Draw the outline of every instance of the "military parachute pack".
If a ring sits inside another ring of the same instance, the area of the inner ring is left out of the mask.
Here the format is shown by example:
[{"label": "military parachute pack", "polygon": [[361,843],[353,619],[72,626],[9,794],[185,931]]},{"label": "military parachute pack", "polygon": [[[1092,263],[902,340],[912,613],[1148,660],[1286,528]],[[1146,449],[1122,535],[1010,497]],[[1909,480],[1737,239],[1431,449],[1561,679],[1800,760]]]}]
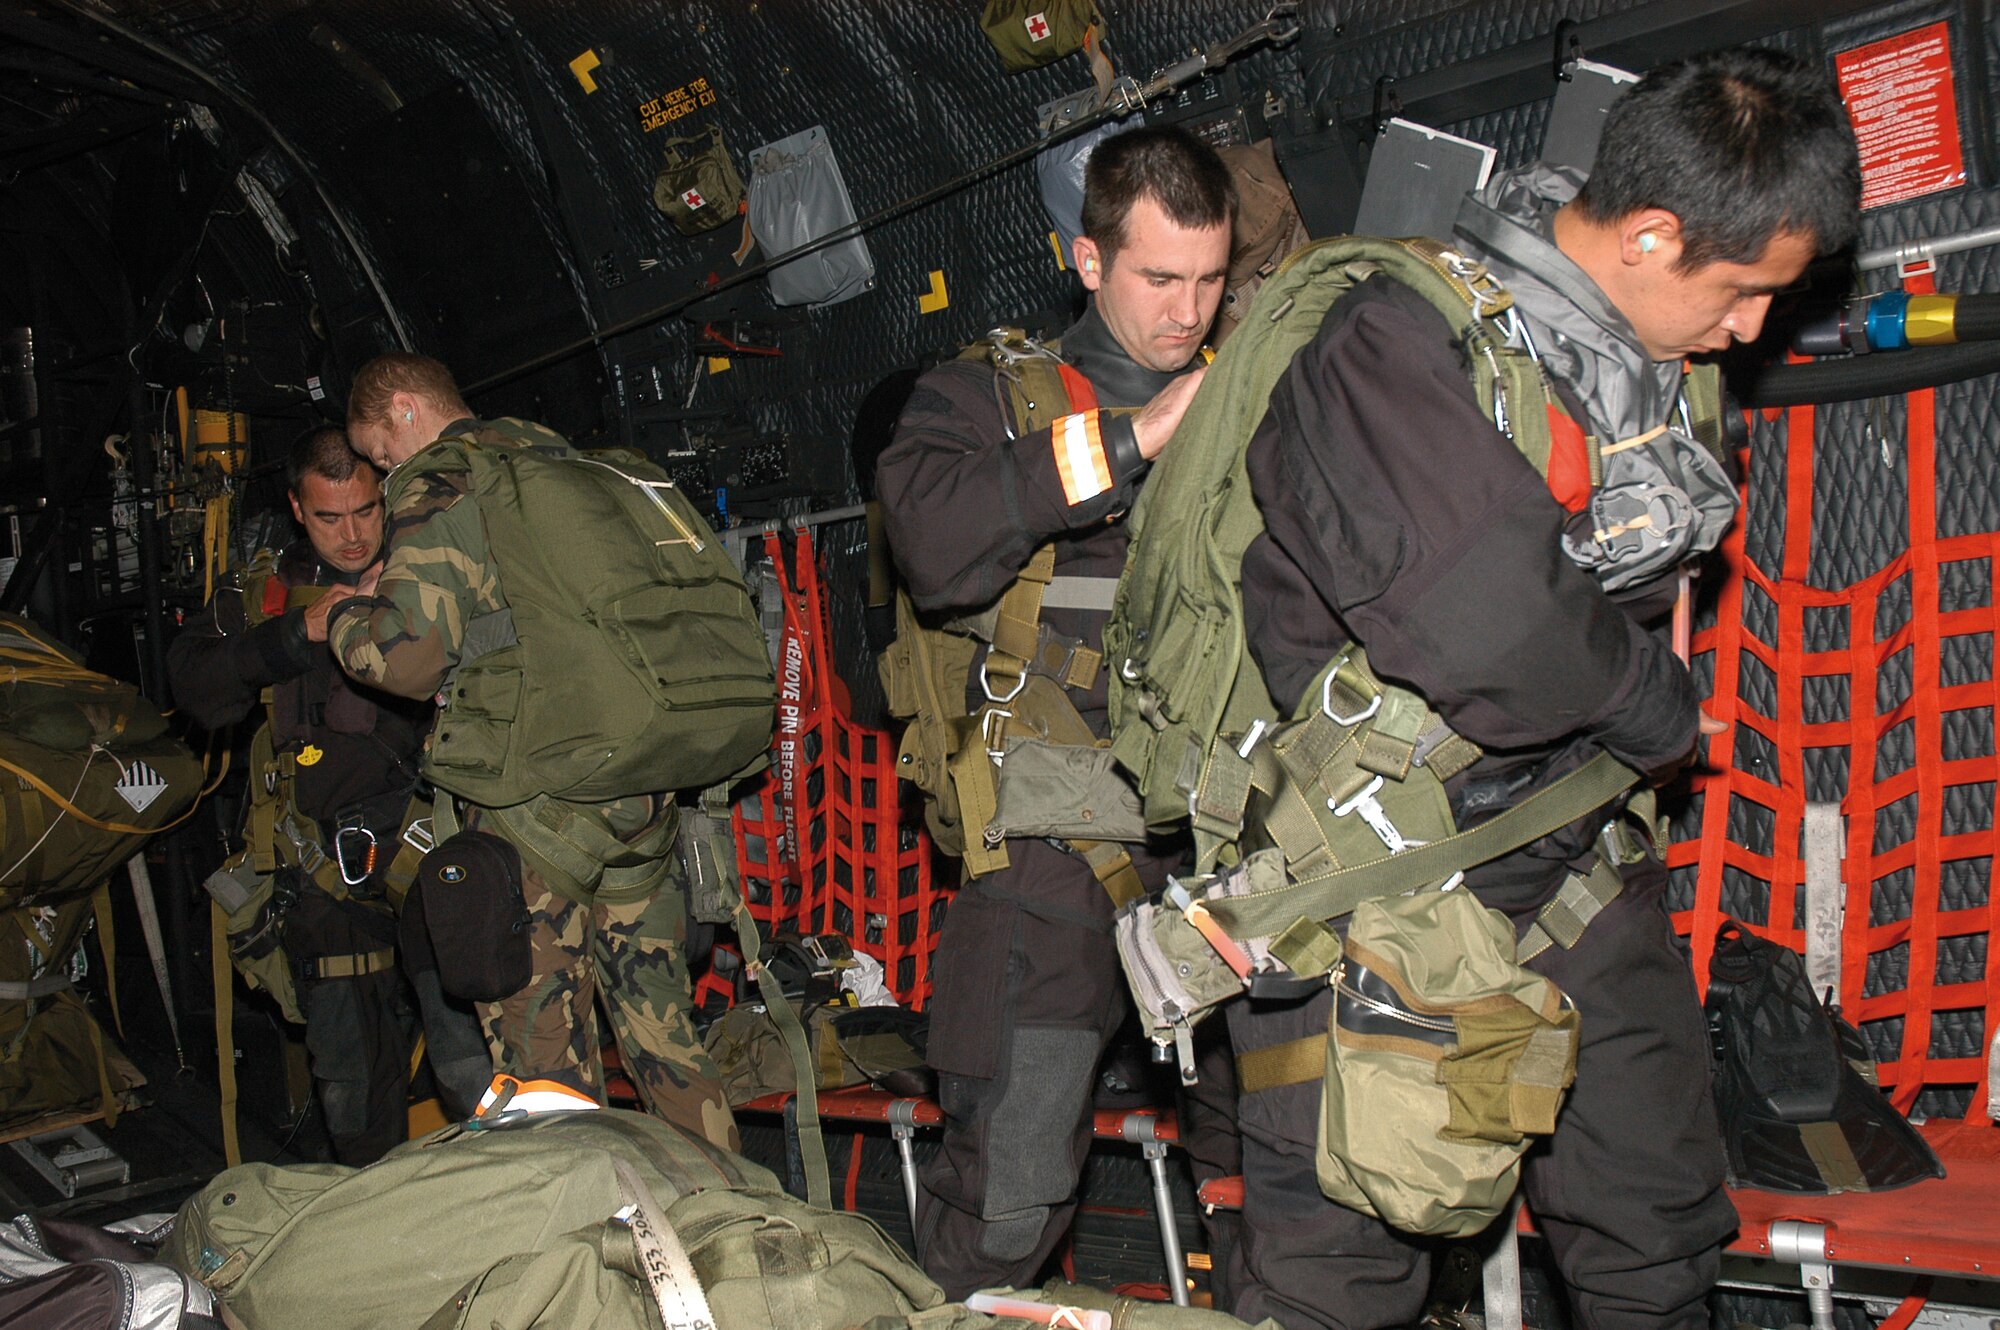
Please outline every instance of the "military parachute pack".
[{"label": "military parachute pack", "polygon": [[[491,447],[448,436],[389,479],[390,510],[414,475],[466,472],[505,584],[508,609],[470,622],[459,667],[448,688],[423,772],[433,783],[483,808],[512,808],[542,795],[584,804],[670,789],[700,789],[752,769],[768,748],[775,715],[775,684],[761,629],[741,576],[712,532],[663,472],[633,453],[557,456],[533,447]],[[519,422],[491,423],[531,444],[547,438]]]}]

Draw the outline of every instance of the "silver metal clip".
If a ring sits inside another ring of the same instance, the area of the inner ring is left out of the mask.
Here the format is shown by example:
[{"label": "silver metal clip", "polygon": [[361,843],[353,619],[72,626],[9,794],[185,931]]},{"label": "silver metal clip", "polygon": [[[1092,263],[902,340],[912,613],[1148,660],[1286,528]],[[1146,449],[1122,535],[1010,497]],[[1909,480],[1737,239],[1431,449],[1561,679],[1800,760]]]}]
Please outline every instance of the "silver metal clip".
[{"label": "silver metal clip", "polygon": [[[343,883],[350,887],[358,886],[367,881],[373,870],[378,844],[375,834],[364,825],[350,825],[337,828],[334,839],[335,860]],[[349,866],[350,844],[357,842],[360,847],[353,852],[360,855],[361,865],[358,872]]]},{"label": "silver metal clip", "polygon": [[1377,775],[1361,791],[1341,804],[1329,799],[1328,807],[1336,817],[1344,817],[1357,813],[1392,853],[1399,853],[1417,843],[1407,840],[1390,819],[1376,795],[1384,783],[1384,777]]},{"label": "silver metal clip", "polygon": [[1345,728],[1351,728],[1374,716],[1382,707],[1383,695],[1378,692],[1364,709],[1351,715],[1342,715],[1333,709],[1331,693],[1336,671],[1329,671],[1323,679],[1321,709],[1325,716]]},{"label": "silver metal clip", "polygon": [[430,818],[420,818],[412,821],[402,832],[401,839],[421,854],[428,854],[437,844],[434,828],[434,820]]}]

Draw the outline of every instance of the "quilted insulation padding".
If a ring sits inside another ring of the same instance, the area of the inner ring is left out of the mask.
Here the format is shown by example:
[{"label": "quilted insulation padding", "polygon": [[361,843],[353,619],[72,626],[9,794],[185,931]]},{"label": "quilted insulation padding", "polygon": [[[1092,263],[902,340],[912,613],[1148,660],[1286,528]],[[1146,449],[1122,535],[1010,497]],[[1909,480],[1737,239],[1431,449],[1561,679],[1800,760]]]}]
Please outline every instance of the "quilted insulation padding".
[{"label": "quilted insulation padding", "polygon": [[[1305,88],[1324,116],[1354,117],[1369,110],[1377,78],[1408,77],[1550,33],[1559,19],[1590,20],[1645,4],[1386,4],[1343,6],[1338,37],[1322,30],[1306,63]],[[1908,541],[1903,402],[1894,399],[1828,406],[1818,412],[1809,582],[1836,589],[1865,579],[1904,551]],[[1971,180],[1968,188],[1866,214],[1859,248],[1869,250],[2000,222],[2000,188],[1981,174],[1973,116],[2000,94],[2000,35],[1968,18],[1979,10],[1954,3],[1904,3],[1771,38],[1769,44],[1822,56],[1945,19],[1957,52],[1961,122]],[[1937,533],[1941,537],[2000,529],[2000,470],[1993,462],[2000,396],[1992,378],[1943,387],[1937,392]],[[1753,489],[1745,512],[1747,556],[1769,574],[1781,564],[1787,517],[1783,461],[1790,442],[1783,417],[1753,425]],[[1441,127],[1496,147],[1501,168],[1533,159],[1546,123],[1548,102],[1543,99]],[[1706,815],[1725,816],[1728,838],[1756,853],[1770,853],[1774,819],[1769,809],[1740,798],[1727,810],[1709,810],[1696,796],[1674,821],[1676,839],[1698,838]],[[2000,291],[2000,249],[1988,248],[1940,257],[1934,281],[1941,292]],[[1989,710],[1946,712],[1938,760],[1992,753],[1995,723]],[[1944,1011],[1933,1015],[1932,1054],[1941,1057],[1977,1057],[1986,1037],[1979,1011]],[[1948,835],[1987,828],[1993,812],[1991,785],[1951,787],[1934,829]],[[1938,888],[1940,909],[1969,909],[1987,901],[1990,862],[1947,861]],[[1849,753],[1844,748],[1815,748],[1803,754],[1807,799],[1837,802],[1847,787]],[[1939,681],[1946,686],[1986,679],[1992,655],[1984,634],[1945,639]],[[1985,563],[1946,564],[1940,574],[1940,609],[1987,605],[1992,593]],[[1985,975],[1985,938],[1948,938],[1939,948],[1935,982],[1973,983]],[[1730,865],[1722,875],[1721,908],[1742,918],[1766,918],[1771,884]],[[1906,869],[1874,884],[1871,923],[1908,919],[1915,895],[1914,875]],[[1806,720],[1820,722],[1847,718],[1846,679],[1806,679]],[[1762,716],[1776,714],[1776,680],[1759,661],[1743,656],[1737,694]],[[1778,757],[1770,741],[1740,726],[1732,762],[1737,768],[1775,781]],[[1908,948],[1904,945],[1869,957],[1867,994],[1898,991],[1907,985]],[[1877,780],[1916,764],[1913,727],[1904,723],[1884,735],[1876,750]],[[1808,650],[1837,650],[1849,640],[1844,610],[1811,610],[1804,622]],[[1875,831],[1878,850],[1900,845],[1918,834],[1913,798],[1881,809]],[[1906,700],[1914,683],[1908,651],[1891,658],[1877,676],[1878,709]],[[1742,615],[1744,629],[1767,643],[1776,641],[1776,606],[1754,586],[1747,586]],[[1947,1085],[1927,1090],[1917,1103],[1920,1114],[1962,1115],[1970,1090]],[[1912,611],[1906,577],[1881,600],[1876,635],[1906,624]],[[1867,1022],[1862,1033],[1878,1058],[1898,1057],[1903,1021]],[[1673,873],[1668,905],[1678,911],[1692,904],[1696,877],[1690,867]],[[1862,276],[1863,291],[1888,290],[1894,275],[1880,270]],[[1695,662],[1704,693],[1713,687],[1712,660]],[[1966,41],[1983,44],[1984,61],[1967,58]],[[1975,70],[1985,74],[1985,89],[1966,85]]]},{"label": "quilted insulation padding", "polygon": [[[186,41],[215,73],[240,86],[316,161],[329,159],[343,136],[385,114],[381,104],[307,38],[314,23],[327,22],[410,101],[461,82],[489,113],[522,178],[520,226],[536,228],[593,317],[671,304],[732,273],[732,229],[690,241],[652,208],[650,186],[663,137],[717,123],[740,168],[752,148],[812,124],[825,124],[860,216],[923,193],[1033,139],[1033,108],[1086,82],[1080,61],[1006,76],[975,24],[980,0],[890,0],[848,7],[797,0],[509,4],[568,149],[578,153],[614,239],[610,254],[577,255],[545,178],[513,61],[486,4],[319,0],[278,9],[254,6]],[[772,311],[759,286],[722,297],[722,311],[766,329],[782,357],[735,356],[727,373],[708,374],[696,323],[670,318],[621,336],[593,355],[604,392],[537,395],[549,423],[582,435],[613,427],[620,390],[657,417],[634,434],[648,448],[672,446],[680,426],[656,418],[673,410],[720,410],[831,452],[827,504],[854,498],[847,456],[856,404],[890,370],[946,353],[1000,320],[1060,320],[1078,298],[1073,279],[1056,267],[1030,169],[1022,164],[870,231],[876,289],[832,309]],[[1306,1],[1302,44],[1243,62],[1244,85],[1298,94],[1328,119],[1365,113],[1379,77],[1410,78],[1509,46],[1546,40],[1560,19],[1589,20],[1659,5],[1657,0]],[[1832,405],[1819,413],[1809,580],[1837,588],[1869,576],[1907,544],[1901,401]],[[2000,528],[1995,385],[1989,378],[1938,392],[1938,533],[1943,536]],[[1771,43],[1820,56],[1944,18],[1952,24],[1963,114],[1999,104],[2000,34],[1972,22],[1978,6],[1920,0],[1770,37]],[[1142,75],[1263,16],[1263,1],[1127,0],[1105,4],[1121,69]],[[2000,193],[1978,156],[1983,127],[1965,123],[1971,186],[1867,215],[1860,246],[1871,248],[2000,222]],[[859,539],[852,526],[829,532],[837,657],[863,716],[876,715],[874,673],[861,639]],[[1745,513],[1747,556],[1767,572],[1779,566],[1786,523],[1781,461],[1790,441],[1782,418],[1753,429],[1756,486]],[[1493,144],[1503,167],[1532,158],[1548,116],[1545,96],[1443,128]],[[637,105],[704,77],[716,104],[651,135],[639,130]],[[1771,822],[1754,804],[1707,811],[1698,801],[1679,816],[1678,835],[1696,836],[1708,811],[1729,819],[1728,834],[1747,847],[1769,849]],[[1940,291],[2000,291],[2000,249],[1940,258]],[[1837,799],[1847,785],[1847,752],[1821,748],[1804,754],[1808,798]],[[1942,736],[1946,756],[1990,749],[1991,717],[1955,716]],[[1943,573],[1945,607],[1982,604],[1992,594],[1982,566]],[[1810,680],[1805,701],[1809,721],[1847,715],[1845,680]],[[1944,684],[1984,677],[1984,645],[1968,639],[1946,647]],[[1841,611],[1811,611],[1804,625],[1810,650],[1839,647],[1851,632]],[[1949,900],[1984,899],[1984,866],[1951,864],[1941,888]],[[1770,715],[1776,683],[1747,657],[1739,689],[1746,705]],[[1770,887],[1732,870],[1723,905],[1757,915]],[[1877,752],[1878,777],[1920,760],[1906,730],[1887,735]],[[1985,959],[1969,946],[1940,954],[1940,981],[1975,979]],[[1775,607],[1753,590],[1744,605],[1745,630],[1772,641]],[[1884,882],[1875,893],[1877,922],[1908,911],[1912,885]],[[1878,701],[1889,704],[1914,686],[1907,658],[1882,671]],[[1776,763],[1768,743],[1745,734],[1732,760],[1761,773]],[[566,65],[587,48],[598,52],[597,93],[585,95]],[[1878,821],[1883,845],[1916,834],[1907,809],[1888,808]],[[933,315],[918,312],[933,271],[942,272],[950,305]],[[1981,797],[1972,790],[1943,812],[1946,822],[1977,823]],[[1906,588],[1883,604],[1879,633],[1910,613]],[[445,274],[436,279],[504,283],[505,274]],[[1675,873],[1676,906],[1686,906],[1692,875]],[[1895,960],[1878,959],[1879,983],[1895,982]],[[519,383],[489,395],[502,405],[518,400]]]},{"label": "quilted insulation padding", "polygon": [[[824,124],[860,217],[925,193],[1036,139],[1036,106],[1089,85],[1080,58],[1008,76],[978,26],[979,0],[830,5],[801,0],[483,5],[324,0],[252,13],[187,39],[207,68],[240,87],[319,164],[335,158],[342,137],[386,113],[367,87],[328,58],[307,34],[326,23],[410,103],[458,82],[488,111],[522,181],[520,225],[542,233],[583,306],[623,319],[638,288],[647,310],[700,295],[711,274],[730,276],[737,228],[683,238],[651,203],[663,140],[717,124],[740,171],[753,148],[814,124]],[[849,502],[854,484],[847,457],[856,405],[876,382],[898,367],[947,354],[995,324],[1032,315],[1060,327],[1079,304],[1080,290],[1054,259],[1030,164],[1023,163],[868,232],[877,277],[874,291],[825,310],[773,310],[760,283],[726,298],[735,316],[775,330],[781,358],[734,356],[728,373],[708,375],[696,324],[672,317],[616,339],[597,355],[602,392],[532,391],[533,374],[472,401],[483,412],[540,408],[549,424],[580,437],[616,429],[603,406],[617,385],[663,388],[653,406],[729,411],[763,434],[794,436],[828,452],[833,483],[812,507]],[[1155,0],[1104,6],[1120,71],[1143,76],[1262,18],[1269,6],[1250,0]],[[542,169],[537,137],[503,33],[486,13],[504,9],[521,28],[532,72],[558,115],[564,149],[578,153],[615,240],[609,254],[577,256]],[[835,630],[842,669],[864,718],[878,713],[879,698],[859,623],[863,561],[842,556],[833,570]],[[641,132],[638,105],[704,78],[716,103],[651,133]],[[1261,85],[1296,78],[1294,60],[1268,52],[1240,62],[1240,75]],[[398,293],[421,349],[431,349],[416,294]],[[940,270],[950,305],[928,316],[917,305]],[[567,65],[588,49],[599,55],[588,95]],[[676,429],[643,428],[637,440],[655,451],[677,445]],[[429,274],[427,280],[505,284],[504,273]],[[353,218],[366,246],[369,219]]]}]

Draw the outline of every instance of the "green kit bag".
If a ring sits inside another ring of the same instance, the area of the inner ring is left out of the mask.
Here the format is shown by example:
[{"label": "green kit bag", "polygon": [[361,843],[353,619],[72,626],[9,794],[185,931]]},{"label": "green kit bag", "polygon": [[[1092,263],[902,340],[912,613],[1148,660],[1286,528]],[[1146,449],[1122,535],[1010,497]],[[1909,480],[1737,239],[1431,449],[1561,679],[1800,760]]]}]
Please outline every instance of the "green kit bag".
[{"label": "green kit bag", "polygon": [[720,128],[710,127],[706,136],[676,138],[665,141],[665,162],[655,177],[653,196],[656,208],[665,214],[682,235],[691,236],[713,230],[737,219],[747,196],[745,186],[723,143]]},{"label": "green kit bag", "polygon": [[1020,72],[1044,66],[1084,48],[1087,41],[1101,40],[1103,21],[1093,0],[987,0],[980,25],[1009,72]]},{"label": "green kit bag", "polygon": [[[1324,1079],[1316,1173],[1327,1197],[1407,1232],[1459,1238],[1483,1230],[1504,1210],[1516,1187],[1521,1159],[1535,1136],[1551,1133],[1565,1092],[1574,1079],[1579,1015],[1554,983],[1517,965],[1513,930],[1506,919],[1463,890],[1427,891],[1357,906],[1332,979],[1336,997],[1323,1055]],[[1258,1058],[1300,1057],[1299,1044],[1284,1044],[1241,1059],[1246,1081],[1261,1077]]]},{"label": "green kit bag", "polygon": [[[700,789],[748,771],[767,752],[775,718],[775,687],[762,629],[740,574],[717,538],[663,472],[633,453],[570,456],[449,436],[434,443],[389,480],[391,509],[410,478],[461,470],[469,472],[509,608],[473,620],[422,768],[431,782],[482,808],[507,809],[542,796],[589,804],[664,790]],[[520,421],[497,421],[485,427],[530,441],[551,437]]]},{"label": "green kit bag", "polygon": [[368,1168],[250,1164],[222,1172],[183,1206],[161,1260],[200,1280],[217,1295],[232,1322],[253,1330],[379,1330],[500,1326],[556,1329],[659,1325],[662,1304],[703,1302],[700,1315],[717,1330],[838,1330],[887,1316],[892,1324],[945,1303],[943,1293],[865,1216],[815,1209],[785,1194],[770,1172],[648,1115],[605,1109],[544,1113],[473,1128],[454,1126],[402,1146]]}]

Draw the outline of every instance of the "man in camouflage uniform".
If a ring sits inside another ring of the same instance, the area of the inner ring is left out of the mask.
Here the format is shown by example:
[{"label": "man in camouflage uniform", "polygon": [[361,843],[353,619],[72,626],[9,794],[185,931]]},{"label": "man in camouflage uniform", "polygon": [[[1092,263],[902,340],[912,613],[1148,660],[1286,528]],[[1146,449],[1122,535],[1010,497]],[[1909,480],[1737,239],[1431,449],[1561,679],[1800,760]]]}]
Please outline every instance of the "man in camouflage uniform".
[{"label": "man in camouflage uniform", "polygon": [[[380,564],[383,534],[382,482],[374,468],[353,454],[341,429],[313,429],[294,445],[286,467],[291,507],[305,534],[275,557],[260,554],[247,580],[224,585],[173,642],[167,659],[176,699],[197,724],[214,731],[240,722],[263,707],[270,734],[269,763],[253,773],[263,800],[290,800],[300,844],[291,844],[270,819],[251,818],[253,851],[278,861],[282,950],[291,968],[316,1090],[336,1160],[354,1166],[366,1165],[406,1138],[409,1065],[405,980],[395,963],[396,920],[389,904],[398,887],[390,871],[409,815],[418,754],[430,723],[429,708],[349,683],[324,647],[308,641],[311,604],[319,588],[353,579]],[[447,1107],[456,1115],[469,1115],[492,1073],[489,1059],[471,1011],[445,999],[435,971],[404,957],[404,968],[418,998],[431,1064]],[[333,841],[343,827],[350,846],[366,838],[379,849],[371,867],[340,864]],[[319,861],[317,874],[299,861]]]},{"label": "man in camouflage uniform", "polygon": [[[523,894],[530,916],[531,980],[501,1001],[479,1004],[497,1070],[526,1080],[545,1079],[603,1100],[595,1000],[601,988],[626,1070],[649,1110],[733,1150],[739,1139],[716,1069],[692,1026],[688,974],[681,950],[686,933],[687,896],[674,877],[677,812],[669,794],[642,795],[594,805],[561,805],[624,843],[638,866],[606,868],[601,883],[586,885],[552,861],[524,820],[457,802],[440,789],[440,803],[460,807],[463,827],[497,834],[520,850]],[[359,370],[349,399],[349,434],[356,449],[390,474],[388,552],[378,575],[332,593],[322,630],[342,667],[357,680],[402,697],[429,697],[439,692],[464,654],[474,621],[506,609],[504,554],[496,561],[466,472],[426,468],[424,449],[437,440],[457,437],[481,448],[531,448],[555,456],[575,455],[561,435],[528,421],[473,419],[446,367],[429,357],[400,353],[381,356]]]}]

